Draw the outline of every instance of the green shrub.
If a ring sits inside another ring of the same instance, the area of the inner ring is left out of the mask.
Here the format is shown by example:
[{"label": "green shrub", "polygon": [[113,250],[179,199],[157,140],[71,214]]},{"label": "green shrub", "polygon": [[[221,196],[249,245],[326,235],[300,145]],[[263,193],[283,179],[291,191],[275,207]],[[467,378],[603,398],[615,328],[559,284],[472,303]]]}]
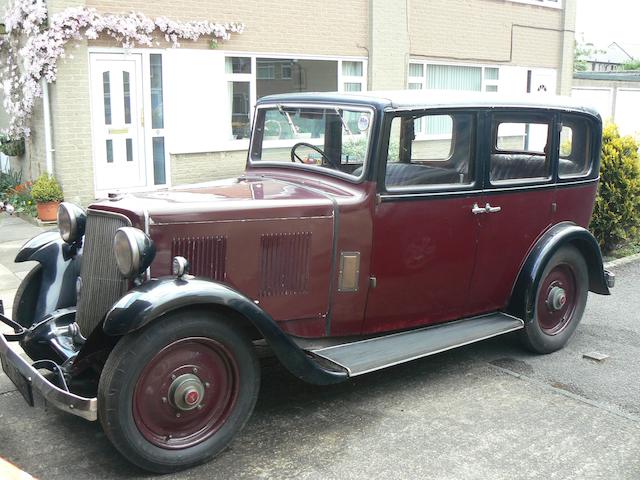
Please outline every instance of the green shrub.
[{"label": "green shrub", "polygon": [[1,152],[8,156],[22,156],[25,152],[25,146],[24,139],[9,139],[3,136],[0,136],[0,152]]},{"label": "green shrub", "polygon": [[613,124],[609,124],[604,127],[601,161],[599,191],[596,201],[590,227],[604,252],[608,252],[625,242],[632,240],[636,237],[640,223],[640,165],[638,155],[638,144],[631,136],[621,137],[617,127]]},{"label": "green shrub", "polygon": [[0,198],[8,192],[18,186],[21,182],[22,172],[20,171],[10,170],[7,172],[0,172]]},{"label": "green shrub", "polygon": [[31,188],[31,195],[37,203],[44,203],[63,200],[63,193],[59,184],[55,178],[45,173],[38,178],[33,184]]}]

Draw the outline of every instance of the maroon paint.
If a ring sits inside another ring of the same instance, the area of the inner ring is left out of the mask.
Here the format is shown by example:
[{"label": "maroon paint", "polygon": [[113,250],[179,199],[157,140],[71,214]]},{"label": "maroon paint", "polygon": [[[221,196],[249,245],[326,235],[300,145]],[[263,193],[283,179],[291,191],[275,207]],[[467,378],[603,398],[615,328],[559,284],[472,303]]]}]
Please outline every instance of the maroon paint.
[{"label": "maroon paint", "polygon": [[587,228],[591,218],[597,190],[597,181],[595,180],[589,183],[574,185],[569,184],[565,185],[559,185],[556,194],[556,198],[557,210],[552,218],[554,224],[566,221],[571,221],[582,227]]},{"label": "maroon paint", "polygon": [[478,241],[478,254],[470,290],[470,308],[473,312],[482,313],[498,310],[505,307],[510,297],[511,291],[521,267],[535,242],[551,225],[555,195],[555,189],[551,187],[524,191],[492,192],[488,189],[478,203],[483,206],[487,203],[494,207],[501,207],[501,211],[494,213],[485,213],[478,215],[480,226]]},{"label": "maroon paint", "polygon": [[460,318],[466,314],[469,285],[476,255],[476,240],[478,228],[478,218],[470,211],[478,196],[444,198],[430,197],[420,199],[385,201],[376,207],[374,226],[372,272],[377,280],[377,287],[370,292],[366,313],[365,332],[379,332],[406,328]]}]

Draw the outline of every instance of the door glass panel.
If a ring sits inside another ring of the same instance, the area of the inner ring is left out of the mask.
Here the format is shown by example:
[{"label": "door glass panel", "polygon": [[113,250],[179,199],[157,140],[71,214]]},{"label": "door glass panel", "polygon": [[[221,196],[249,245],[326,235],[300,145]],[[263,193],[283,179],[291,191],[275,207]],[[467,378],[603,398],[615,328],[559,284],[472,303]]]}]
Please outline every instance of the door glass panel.
[{"label": "door glass panel", "polygon": [[[390,132],[388,156],[385,178],[385,185],[390,190],[405,187],[448,185],[452,187],[458,185],[469,185],[474,182],[473,167],[473,137],[472,133],[475,129],[475,117],[472,113],[452,112],[451,114],[425,115],[418,117],[400,116],[393,119]],[[427,124],[426,130],[437,130],[437,134],[419,134],[420,124]],[[428,128],[431,124],[435,128]]]},{"label": "door glass panel", "polygon": [[164,137],[155,137],[152,139],[153,153],[154,183],[155,185],[164,184],[166,183],[165,164],[165,156]]},{"label": "door glass panel", "polygon": [[490,178],[492,182],[507,181],[522,179],[533,179],[544,180],[550,177],[551,168],[548,152],[548,138],[549,124],[542,121],[522,119],[524,121],[495,121],[493,130],[494,134],[493,145],[491,156]]},{"label": "door glass panel", "polygon": [[111,139],[107,139],[109,140],[106,140],[106,157],[107,163],[113,163],[113,142]]},{"label": "door glass panel", "polygon": [[152,129],[159,129],[164,128],[163,101],[162,59],[162,54],[151,54],[150,59],[151,96],[152,120]]},{"label": "door glass panel", "polygon": [[110,86],[110,72],[106,71],[102,73],[103,79],[103,94],[104,116],[106,125],[110,125],[112,121],[111,116],[111,109]]},{"label": "door glass panel", "polygon": [[130,125],[131,121],[131,106],[130,83],[130,76],[129,72],[123,71],[123,81],[124,103],[124,107],[125,123]]},{"label": "door glass panel", "polygon": [[126,141],[126,155],[128,163],[133,161],[133,143],[131,138],[127,138]]}]

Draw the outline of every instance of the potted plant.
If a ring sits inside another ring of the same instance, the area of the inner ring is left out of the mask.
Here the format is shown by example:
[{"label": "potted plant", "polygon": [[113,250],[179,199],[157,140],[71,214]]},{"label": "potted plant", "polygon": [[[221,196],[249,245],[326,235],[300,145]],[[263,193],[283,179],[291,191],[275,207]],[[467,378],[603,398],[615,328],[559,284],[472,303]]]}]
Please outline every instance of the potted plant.
[{"label": "potted plant", "polygon": [[31,190],[31,195],[36,203],[38,218],[43,221],[52,221],[56,220],[57,210],[60,203],[63,199],[63,193],[59,184],[55,178],[49,174],[45,173],[38,178],[33,184]]},{"label": "potted plant", "polygon": [[15,157],[22,156],[25,152],[25,144],[24,139],[12,139],[7,137],[3,135],[4,136],[0,136],[0,151],[6,155],[11,157]]}]

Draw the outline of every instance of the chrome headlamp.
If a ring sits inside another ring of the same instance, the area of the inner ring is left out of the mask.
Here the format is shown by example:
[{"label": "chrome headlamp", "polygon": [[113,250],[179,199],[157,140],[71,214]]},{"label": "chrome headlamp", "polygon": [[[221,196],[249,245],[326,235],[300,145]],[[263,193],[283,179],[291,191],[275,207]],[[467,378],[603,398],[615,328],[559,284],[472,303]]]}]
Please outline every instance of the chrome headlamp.
[{"label": "chrome headlamp", "polygon": [[61,237],[65,242],[70,244],[80,239],[84,235],[86,220],[86,214],[80,207],[68,202],[62,202],[58,208],[57,217],[57,222]]},{"label": "chrome headlamp", "polygon": [[154,243],[149,236],[137,228],[129,227],[121,227],[116,231],[113,244],[114,252],[118,269],[125,278],[132,278],[141,274],[149,267],[155,256],[156,251]]}]

